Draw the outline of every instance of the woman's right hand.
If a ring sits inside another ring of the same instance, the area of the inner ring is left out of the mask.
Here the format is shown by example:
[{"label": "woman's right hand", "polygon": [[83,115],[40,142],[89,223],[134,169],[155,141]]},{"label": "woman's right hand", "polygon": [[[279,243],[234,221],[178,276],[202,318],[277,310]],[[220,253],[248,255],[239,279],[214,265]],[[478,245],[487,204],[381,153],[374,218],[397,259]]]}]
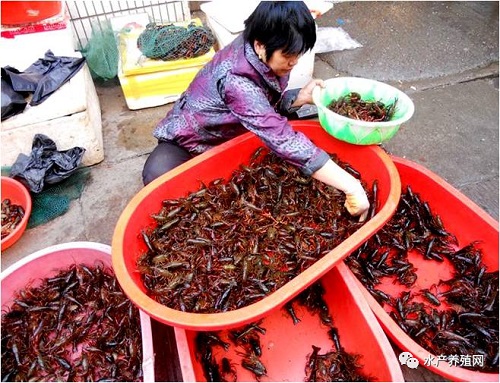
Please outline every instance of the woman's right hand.
[{"label": "woman's right hand", "polygon": [[346,197],[345,203],[344,205],[350,214],[354,216],[360,216],[359,222],[364,222],[367,217],[370,205],[366,194],[362,186],[360,184],[360,188],[354,191],[347,192],[345,193]]},{"label": "woman's right hand", "polygon": [[330,159],[312,175],[314,178],[336,188],[344,192],[346,196],[346,200],[344,205],[350,214],[354,216],[360,216],[359,222],[364,222],[368,215],[368,210],[370,205],[365,191],[360,181],[355,178]]}]

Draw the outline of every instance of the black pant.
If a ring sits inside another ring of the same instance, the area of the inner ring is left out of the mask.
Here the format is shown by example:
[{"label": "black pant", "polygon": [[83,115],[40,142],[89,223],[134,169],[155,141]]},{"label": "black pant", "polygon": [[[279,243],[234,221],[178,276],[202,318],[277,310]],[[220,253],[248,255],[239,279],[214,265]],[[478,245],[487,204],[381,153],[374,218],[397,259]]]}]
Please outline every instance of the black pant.
[{"label": "black pant", "polygon": [[186,150],[182,148],[172,141],[160,141],[156,147],[151,153],[145,163],[142,174],[143,182],[146,185],[155,179],[192,158],[194,157]]}]

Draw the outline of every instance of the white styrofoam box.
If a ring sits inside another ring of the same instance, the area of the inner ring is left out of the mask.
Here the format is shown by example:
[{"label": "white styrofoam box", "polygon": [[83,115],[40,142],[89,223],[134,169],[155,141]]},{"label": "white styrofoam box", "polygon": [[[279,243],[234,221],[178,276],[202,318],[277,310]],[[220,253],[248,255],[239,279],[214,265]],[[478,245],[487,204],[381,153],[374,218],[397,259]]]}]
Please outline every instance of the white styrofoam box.
[{"label": "white styrofoam box", "polygon": [[294,89],[303,87],[313,79],[314,66],[315,60],[315,53],[311,51],[308,51],[301,56],[296,64],[290,73],[290,77],[288,83],[287,89]]},{"label": "white styrofoam box", "polygon": [[233,34],[238,34],[244,30],[244,22],[260,2],[255,0],[239,1],[238,2],[231,0],[216,0],[207,2],[200,5],[200,9],[209,17]]},{"label": "white styrofoam box", "polygon": [[86,149],[82,162],[85,167],[101,162],[104,158],[101,112],[99,101],[88,67],[85,65],[77,74],[39,105],[27,108],[23,113],[13,116],[2,122],[0,135],[1,139],[1,166],[11,166],[16,160],[19,153],[30,154],[34,135],[38,133],[44,134],[54,141],[60,151],[69,149],[76,146],[82,147]]},{"label": "white styrofoam box", "polygon": [[147,24],[151,22],[150,17],[147,13],[137,13],[135,14],[123,15],[115,17],[110,19],[110,23],[113,30],[120,38],[120,33],[123,33],[122,29],[127,28],[127,25],[130,25],[134,27],[141,27],[146,28]]},{"label": "white styrofoam box", "polygon": [[[101,113],[98,97],[88,67],[85,65],[77,74],[40,104],[32,107],[28,105],[24,111],[3,121],[1,125],[1,166],[11,166],[15,161],[19,153],[30,154],[34,135],[38,133],[44,134],[56,142],[58,150],[66,150],[76,146],[84,147],[86,151],[82,160],[83,165],[88,166],[101,162],[104,158]],[[11,38],[1,37],[1,49],[0,62],[2,67],[8,65],[17,69],[22,72],[39,59],[44,57],[47,51],[51,50],[55,56],[76,57],[82,57],[80,53],[74,50],[74,44],[73,35],[70,28],[50,30],[50,24],[43,26],[48,30],[32,33],[18,34]]]},{"label": "white styrofoam box", "polygon": [[49,30],[41,32],[17,35],[12,38],[0,37],[0,65],[3,67],[8,65],[17,69],[23,71],[40,58],[44,58],[46,51],[51,50],[56,56],[81,57],[78,52],[75,52],[72,31],[68,28],[57,30]]},{"label": "white styrofoam box", "polygon": [[220,49],[221,49],[230,44],[241,32],[232,32],[221,24],[214,18],[213,18],[207,14],[206,23],[207,21],[207,26],[211,29],[215,36]]}]

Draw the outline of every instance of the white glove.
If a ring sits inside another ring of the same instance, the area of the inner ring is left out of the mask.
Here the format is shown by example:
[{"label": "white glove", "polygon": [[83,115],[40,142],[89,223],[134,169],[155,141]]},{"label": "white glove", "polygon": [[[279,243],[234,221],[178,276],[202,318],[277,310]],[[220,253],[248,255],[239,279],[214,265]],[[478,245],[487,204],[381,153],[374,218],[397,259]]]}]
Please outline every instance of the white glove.
[{"label": "white glove", "polygon": [[360,216],[359,222],[364,222],[366,219],[368,214],[368,210],[370,206],[367,196],[360,183],[359,186],[352,191],[345,191],[346,199],[344,205],[350,214],[354,216]]},{"label": "white glove", "polygon": [[355,178],[331,160],[328,160],[323,167],[316,171],[312,176],[315,178],[344,192],[346,196],[345,207],[351,215],[360,216],[359,222],[364,222],[368,215],[368,210],[370,205],[366,194],[359,180]]}]

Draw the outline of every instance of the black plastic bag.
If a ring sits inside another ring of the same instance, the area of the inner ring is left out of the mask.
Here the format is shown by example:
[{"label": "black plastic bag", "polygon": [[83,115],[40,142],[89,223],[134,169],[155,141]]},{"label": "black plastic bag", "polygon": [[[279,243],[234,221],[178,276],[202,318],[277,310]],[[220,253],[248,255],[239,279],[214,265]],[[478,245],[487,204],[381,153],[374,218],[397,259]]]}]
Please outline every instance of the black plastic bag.
[{"label": "black plastic bag", "polygon": [[[27,102],[21,93],[16,92],[8,82],[2,78],[1,81],[1,122],[8,118],[23,112],[27,104]],[[3,67],[2,70],[3,73]]]},{"label": "black plastic bag", "polygon": [[55,142],[48,137],[42,134],[36,134],[33,140],[31,156],[20,153],[11,168],[10,176],[17,179],[35,193],[41,192],[46,184],[55,184],[69,177],[79,166],[84,155],[85,149],[80,147],[75,147],[65,151],[58,151]]},{"label": "black plastic bag", "polygon": [[59,56],[55,56],[49,49],[45,54],[44,58],[40,58],[23,72],[21,72],[15,68],[8,66],[3,68],[2,75],[8,75],[13,89],[18,92],[29,92],[33,94],[30,104],[32,106],[39,105],[71,78],[82,68],[85,62],[85,58]]}]

